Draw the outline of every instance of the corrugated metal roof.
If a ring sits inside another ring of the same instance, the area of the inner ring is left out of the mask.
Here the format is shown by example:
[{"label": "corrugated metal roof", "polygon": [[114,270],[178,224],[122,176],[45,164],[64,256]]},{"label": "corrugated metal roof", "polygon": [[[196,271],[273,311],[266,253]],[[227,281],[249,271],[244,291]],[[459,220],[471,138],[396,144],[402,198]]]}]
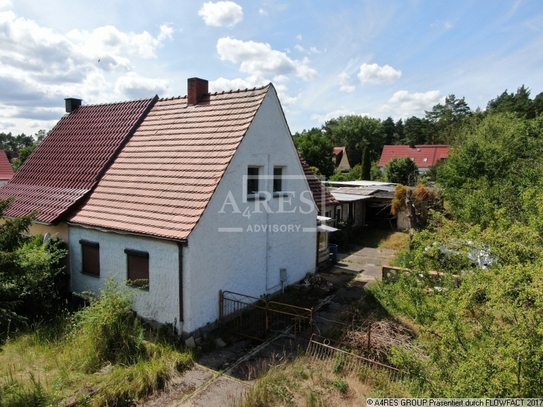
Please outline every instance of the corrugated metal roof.
[{"label": "corrugated metal roof", "polygon": [[372,196],[358,195],[348,194],[332,191],[331,192],[331,193],[337,201],[342,202],[350,202],[359,201],[372,198]]},{"label": "corrugated metal roof", "polygon": [[86,202],[70,220],[72,223],[178,240],[186,239],[198,221],[262,103],[272,84],[261,88],[234,92],[210,94],[203,102],[187,106],[187,97],[161,99],[156,103],[100,181]]},{"label": "corrugated metal roof", "polygon": [[7,180],[11,179],[14,173],[6,154],[3,150],[0,150],[0,180]]},{"label": "corrugated metal roof", "polygon": [[15,202],[6,210],[6,215],[15,217],[27,215],[32,212],[36,211],[38,222],[55,223],[96,184],[97,180],[118,150],[134,130],[148,109],[156,99],[146,99],[135,101],[107,104],[81,106],[69,114],[64,116],[7,184],[0,188],[0,199],[16,197]]},{"label": "corrugated metal roof", "polygon": [[385,145],[379,162],[379,167],[384,167],[394,158],[409,157],[414,160],[418,168],[427,168],[433,166],[440,160],[446,159],[449,154],[449,145],[416,145],[414,149],[408,145]]}]

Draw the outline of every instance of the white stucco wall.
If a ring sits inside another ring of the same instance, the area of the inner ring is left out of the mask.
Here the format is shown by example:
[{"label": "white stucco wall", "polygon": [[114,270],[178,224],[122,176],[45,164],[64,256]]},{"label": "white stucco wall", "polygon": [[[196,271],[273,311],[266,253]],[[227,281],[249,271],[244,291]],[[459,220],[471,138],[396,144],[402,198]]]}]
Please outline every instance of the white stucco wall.
[{"label": "white stucco wall", "polygon": [[[274,92],[270,90],[203,215],[188,239],[188,246],[183,250],[184,330],[190,332],[206,324],[217,321],[219,290],[228,290],[257,297],[281,290],[280,269],[284,267],[287,271],[286,285],[299,281],[308,273],[314,272],[316,267],[316,220],[317,212],[312,202],[310,191],[279,104]],[[247,166],[259,166],[261,179],[259,189],[270,196],[269,200],[247,201],[245,192]],[[283,191],[289,191],[291,197],[273,197],[273,166],[284,166]]]},{"label": "white stucco wall", "polygon": [[[114,233],[108,233],[93,229],[70,226],[69,240],[70,244],[71,288],[74,293],[88,291],[98,293],[110,277],[116,281],[121,289],[134,293],[134,310],[143,318],[157,322],[175,324],[180,333],[183,329],[179,315],[179,273],[178,248],[177,243],[155,239]],[[149,253],[149,290],[132,287],[125,284],[127,277],[127,256],[123,250],[132,249]],[[100,243],[100,278],[80,273],[82,269],[81,239]]]}]

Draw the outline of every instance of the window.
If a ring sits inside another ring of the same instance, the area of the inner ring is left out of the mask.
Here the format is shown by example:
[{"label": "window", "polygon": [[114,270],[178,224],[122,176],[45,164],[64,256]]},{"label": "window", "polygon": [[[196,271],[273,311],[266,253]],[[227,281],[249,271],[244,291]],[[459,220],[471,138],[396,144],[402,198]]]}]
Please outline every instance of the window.
[{"label": "window", "polygon": [[129,249],[125,249],[125,253],[127,254],[127,275],[128,283],[134,286],[145,288],[149,288],[149,254],[146,252]]},{"label": "window", "polygon": [[259,190],[259,167],[248,167],[247,180],[247,194],[250,195],[257,194]]},{"label": "window", "polygon": [[327,233],[323,232],[318,232],[318,247],[319,251],[323,251],[328,249],[328,244]]},{"label": "window", "polygon": [[283,187],[282,183],[283,179],[283,167],[274,167],[273,172],[273,191],[274,193],[282,191]]},{"label": "window", "polygon": [[100,259],[99,244],[96,242],[92,242],[84,240],[80,240],[82,257],[82,273],[93,276],[98,277],[100,276]]}]

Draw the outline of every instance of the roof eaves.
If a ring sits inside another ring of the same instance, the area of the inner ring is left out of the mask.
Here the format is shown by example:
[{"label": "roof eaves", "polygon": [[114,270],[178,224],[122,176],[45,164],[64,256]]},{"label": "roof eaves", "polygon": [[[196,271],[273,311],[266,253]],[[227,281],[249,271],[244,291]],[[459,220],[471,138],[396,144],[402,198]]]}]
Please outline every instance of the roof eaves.
[{"label": "roof eaves", "polygon": [[75,222],[67,221],[66,223],[70,226],[75,226],[87,229],[91,229],[98,230],[104,232],[114,232],[123,235],[128,235],[142,237],[151,237],[161,240],[169,241],[173,241],[181,243],[186,243],[189,241],[186,239],[162,236],[158,234],[139,233],[123,229],[119,229],[108,227],[89,225]]}]

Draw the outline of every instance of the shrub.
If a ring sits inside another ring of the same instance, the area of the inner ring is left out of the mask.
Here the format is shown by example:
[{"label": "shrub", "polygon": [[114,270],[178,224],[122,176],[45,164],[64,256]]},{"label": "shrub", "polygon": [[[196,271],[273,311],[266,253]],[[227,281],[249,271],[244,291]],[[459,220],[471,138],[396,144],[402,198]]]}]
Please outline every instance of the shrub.
[{"label": "shrub", "polygon": [[84,371],[91,372],[96,371],[108,364],[130,365],[144,357],[146,352],[144,344],[144,330],[139,320],[131,309],[132,299],[130,294],[121,292],[114,281],[109,280],[97,299],[91,299],[90,305],[77,313],[74,328],[72,335],[80,354],[77,362]]},{"label": "shrub", "polygon": [[[28,230],[32,220],[32,216],[11,219],[4,219],[0,227],[0,334],[4,334],[10,329],[16,328],[24,321],[51,317],[63,296],[67,276],[64,272],[65,266],[65,259],[67,252],[62,241],[56,238],[45,242],[42,236],[32,237],[28,235]],[[3,211],[11,204],[12,200],[1,200],[0,205],[0,218],[3,218]]]}]

